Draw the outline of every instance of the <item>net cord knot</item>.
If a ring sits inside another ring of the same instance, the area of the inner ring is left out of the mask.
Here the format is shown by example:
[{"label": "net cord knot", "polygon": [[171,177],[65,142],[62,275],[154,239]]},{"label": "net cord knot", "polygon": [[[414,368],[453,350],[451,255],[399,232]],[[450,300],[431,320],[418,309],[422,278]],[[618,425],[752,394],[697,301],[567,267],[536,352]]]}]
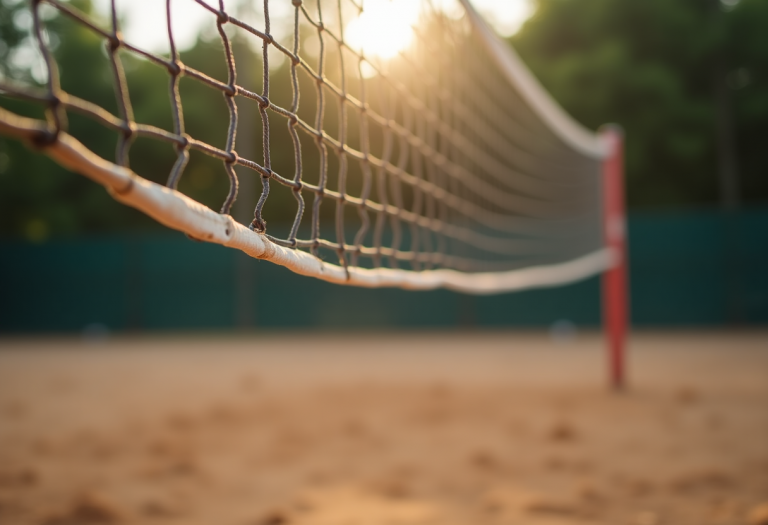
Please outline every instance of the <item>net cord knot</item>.
[{"label": "net cord knot", "polygon": [[115,53],[122,45],[122,40],[120,32],[116,32],[108,35],[108,46],[111,53]]},{"label": "net cord knot", "polygon": [[267,222],[261,218],[254,218],[250,225],[249,224],[249,229],[258,233],[265,233],[266,231]]}]

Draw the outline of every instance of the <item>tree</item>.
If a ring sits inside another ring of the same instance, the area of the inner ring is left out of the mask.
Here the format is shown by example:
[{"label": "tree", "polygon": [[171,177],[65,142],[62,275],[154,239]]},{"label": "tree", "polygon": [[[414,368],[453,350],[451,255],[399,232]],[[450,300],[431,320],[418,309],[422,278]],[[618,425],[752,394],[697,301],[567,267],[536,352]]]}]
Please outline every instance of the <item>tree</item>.
[{"label": "tree", "polygon": [[[52,234],[70,234],[83,231],[103,231],[122,223],[132,213],[124,209],[108,210],[110,199],[103,190],[82,177],[72,174],[38,153],[30,150],[14,139],[0,138],[0,184],[4,190],[0,194],[0,231],[3,235],[22,236],[32,240],[42,240]],[[103,67],[106,63],[103,47],[95,33],[66,19],[48,5],[40,10],[48,36],[49,44],[60,66],[62,86],[65,90],[114,111],[115,102],[111,90],[104,89],[105,81]],[[2,73],[15,81],[39,85],[45,77],[35,70],[40,63],[31,27],[32,19],[27,2],[5,2],[0,17],[0,48],[5,50]],[[75,136],[87,142],[89,147],[102,156],[114,152],[114,134],[105,133],[102,127],[80,116],[70,115],[69,130]],[[3,97],[2,105],[20,114],[40,118],[44,115],[41,106]],[[78,0],[71,3],[85,12],[91,12],[90,1]]]},{"label": "tree", "polygon": [[736,125],[737,151],[742,182],[741,186],[743,198],[748,202],[766,202],[768,198],[768,151],[765,145],[768,134],[768,54],[768,3],[760,0],[742,0],[729,14],[728,37],[725,47],[732,69],[728,73],[727,81],[734,94],[734,118]]},{"label": "tree", "polygon": [[[159,225],[136,210],[116,204],[104,189],[78,174],[71,173],[38,152],[32,151],[16,140],[0,136],[0,235],[39,241],[51,236],[106,232],[161,230]],[[119,115],[105,39],[92,30],[52,9],[42,10],[49,43],[59,69],[62,89],[67,93],[98,105],[113,115]],[[130,99],[136,122],[154,125],[169,131],[173,130],[169,89],[170,76],[164,68],[132,53],[123,51],[120,56],[128,82]],[[35,73],[36,43],[31,31],[31,16],[28,3],[5,0],[0,15],[0,77],[27,84],[40,84],[45,80]],[[188,78],[182,78],[180,88],[187,133],[196,138],[223,149],[229,117],[221,92]],[[214,209],[219,210],[228,190],[229,183],[220,160],[193,151],[191,163],[181,179],[180,190]],[[176,156],[173,145],[151,139],[139,138],[130,146],[130,167],[142,176],[159,183],[165,183]],[[101,157],[114,161],[118,134],[92,119],[73,112],[68,112],[68,132]],[[201,38],[194,47],[180,56],[183,62],[217,79],[226,81],[226,66],[221,43],[217,36],[211,39]],[[9,97],[0,97],[0,105],[19,114],[39,118],[44,117],[41,104],[32,104]],[[73,0],[70,4],[106,29],[109,21],[99,20],[89,0]],[[251,56],[250,63],[258,63],[258,59],[250,49]],[[29,57],[26,61],[12,59],[13,55]]]},{"label": "tree", "polygon": [[768,46],[763,28],[768,27],[768,6],[761,0],[743,0],[737,4],[692,0],[539,0],[535,14],[510,41],[540,80],[571,115],[592,129],[608,121],[624,126],[627,136],[628,203],[635,208],[712,204],[718,201],[718,105],[715,89],[718,81],[716,63],[718,55],[725,58],[729,95],[733,101],[738,158],[745,200],[752,202],[768,201],[768,153],[756,145],[758,133],[766,134],[768,123],[768,79],[764,73]]}]

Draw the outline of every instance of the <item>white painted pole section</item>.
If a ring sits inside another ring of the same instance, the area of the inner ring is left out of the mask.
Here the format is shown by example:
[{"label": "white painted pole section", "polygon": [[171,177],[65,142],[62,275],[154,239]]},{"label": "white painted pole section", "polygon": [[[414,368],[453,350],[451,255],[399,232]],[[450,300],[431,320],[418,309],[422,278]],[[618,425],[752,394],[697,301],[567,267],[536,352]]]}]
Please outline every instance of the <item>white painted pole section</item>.
[{"label": "white painted pole section", "polygon": [[567,114],[543,87],[523,62],[514,49],[500,38],[477,12],[468,0],[460,0],[468,15],[472,27],[506,78],[551,130],[558,137],[575,150],[587,156],[598,159],[605,159],[610,153],[610,148],[600,136],[584,127]]},{"label": "white painted pole section", "polygon": [[[252,231],[229,216],[220,214],[178,192],[142,178],[130,170],[107,161],[94,154],[72,136],[62,132],[54,143],[43,148],[43,152],[66,168],[84,175],[105,187],[115,199],[139,210],[170,228],[183,232],[197,239],[238,249],[255,258],[264,259],[288,268],[296,273],[335,283],[365,287],[398,287],[415,290],[445,288],[478,295],[495,294],[532,288],[557,286],[584,279],[612,267],[616,262],[612,250],[602,249],[567,262],[503,272],[467,273],[444,269],[418,272],[396,269],[373,269],[351,268],[347,271],[342,267],[324,262],[308,253],[275,245],[263,235]],[[43,122],[19,116],[0,108],[0,133],[29,141],[46,129]]]}]

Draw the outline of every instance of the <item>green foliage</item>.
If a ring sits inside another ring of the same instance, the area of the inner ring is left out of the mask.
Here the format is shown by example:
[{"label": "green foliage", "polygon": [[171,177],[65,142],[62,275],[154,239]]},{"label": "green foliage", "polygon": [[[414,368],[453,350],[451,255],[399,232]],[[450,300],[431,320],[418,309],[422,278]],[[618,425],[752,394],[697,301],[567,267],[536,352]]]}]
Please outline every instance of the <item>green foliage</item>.
[{"label": "green foliage", "polygon": [[743,195],[748,200],[768,201],[768,150],[765,145],[768,134],[768,30],[768,2],[761,0],[743,0],[730,14],[731,21],[729,29],[728,54],[733,57],[734,70],[729,75],[729,84],[735,89],[734,112],[736,122],[740,168],[743,175]]},{"label": "green foliage", "polygon": [[[103,231],[122,223],[126,210],[111,211],[108,207],[110,199],[103,190],[82,177],[69,173],[38,153],[30,150],[15,140],[0,138],[0,233],[4,235],[21,235],[31,240],[40,241],[52,234],[71,234],[83,231]],[[108,107],[114,107],[114,101],[108,98],[109,92],[99,87],[104,84],[101,70],[93,65],[105,62],[101,47],[94,34],[56,15],[55,11],[41,9],[53,51],[60,60],[62,85],[77,95]],[[10,48],[9,54],[16,53],[16,60],[4,62],[3,74],[15,80],[35,84],[45,80],[34,73],[40,57],[31,35],[31,19],[28,3],[4,1],[0,17],[0,48]],[[81,117],[70,117],[70,130],[76,137],[88,139],[89,146],[101,154],[114,148],[114,136]],[[40,118],[44,115],[39,105],[3,98],[2,103],[4,107],[21,114]],[[73,2],[79,9],[90,10],[90,4],[86,1]]]},{"label": "green foliage", "polygon": [[20,0],[0,0],[0,77],[23,78],[29,81],[29,71],[18,64],[23,60],[17,55],[17,51],[27,35],[32,24],[32,17],[25,3]]},{"label": "green foliage", "polygon": [[634,207],[684,206],[716,203],[718,199],[717,104],[714,87],[718,81],[717,59],[722,56],[726,64],[731,98],[735,107],[734,121],[745,201],[768,201],[768,153],[757,144],[768,132],[768,78],[765,65],[768,61],[768,4],[763,0],[743,0],[731,8],[711,0],[538,0],[536,13],[510,41],[543,84],[571,115],[592,129],[610,121],[625,127],[629,204]]},{"label": "green foliage", "polygon": [[[50,236],[123,231],[161,230],[159,225],[139,212],[114,202],[104,189],[78,174],[71,173],[15,140],[0,137],[0,236],[22,236],[33,241],[41,241]],[[115,116],[119,115],[113,76],[103,36],[55,11],[50,11],[44,23],[59,70],[62,89],[71,95],[96,104]],[[163,67],[123,50],[119,54],[126,73],[135,121],[173,131],[169,74]],[[223,149],[229,122],[229,115],[221,92],[189,78],[182,78],[180,87],[186,132],[194,138]],[[45,79],[33,75],[34,63],[15,68],[5,58],[21,48],[34,59],[39,57],[31,31],[31,19],[28,3],[0,0],[0,55],[4,58],[0,71],[6,78],[30,84],[43,84]],[[193,151],[192,159],[180,183],[180,190],[214,209],[219,209],[228,191],[229,182],[221,161]],[[165,183],[176,158],[176,152],[172,144],[140,137],[130,147],[130,166],[137,173],[158,183]],[[118,135],[89,117],[68,112],[68,131],[101,157],[114,161]],[[182,62],[226,83],[227,73],[222,46],[217,37],[214,41],[200,40],[195,47],[181,56]],[[22,115],[43,118],[43,111],[39,104],[21,102],[9,97],[0,97],[0,105]],[[96,17],[89,0],[76,0],[70,3],[92,18]],[[247,61],[258,62],[252,50],[244,47]],[[103,27],[108,28],[108,23],[95,18]]]},{"label": "green foliage", "polygon": [[[716,111],[714,94],[715,58],[725,56],[732,101],[744,198],[755,202],[768,200],[768,150],[761,144],[768,133],[768,3],[764,0],[743,0],[730,10],[708,0],[539,0],[536,14],[512,40],[527,63],[565,109],[590,128],[614,121],[626,128],[630,205],[637,207],[704,204],[718,201]],[[0,235],[39,240],[55,235],[160,229],[154,221],[127,207],[116,204],[101,187],[62,168],[16,141],[0,138]],[[108,54],[103,37],[44,4],[41,13],[65,91],[119,115]],[[28,1],[0,0],[0,77],[30,84],[45,84],[33,35]],[[123,50],[119,53],[128,79],[130,98],[136,121],[173,131],[168,72],[161,66]],[[186,132],[194,138],[223,149],[230,119],[222,92],[186,76],[180,84]],[[178,189],[214,209],[219,209],[230,186],[222,161],[194,151]],[[130,147],[130,166],[137,174],[164,184],[177,155],[172,144],[140,137]],[[227,72],[222,44],[214,31],[181,56],[183,63],[225,83]],[[69,112],[69,132],[102,157],[114,161],[118,135],[88,117]],[[256,102],[239,97],[238,154],[262,163],[261,120]],[[286,119],[270,112],[270,132],[272,147],[272,169],[284,177],[293,178],[296,165]],[[264,212],[273,234],[283,235],[297,208],[292,191],[274,182]],[[238,63],[238,84],[261,93],[261,54],[236,36],[233,41]],[[271,72],[270,100],[285,108],[291,107],[293,91],[287,63]],[[313,139],[300,133],[304,181],[318,183],[319,154]],[[313,124],[316,105],[316,81],[300,70],[301,118]],[[243,182],[240,201],[252,206],[261,190],[258,174],[245,168],[237,168]],[[42,118],[42,107],[0,95],[0,105],[20,114]],[[326,97],[325,130],[338,134],[338,105],[334,97]],[[348,144],[359,149],[359,121],[355,111],[348,112]],[[362,177],[358,163],[349,163],[349,191],[358,195]],[[337,84],[340,67],[334,53],[329,53],[325,73]],[[329,153],[328,181],[331,188],[337,181],[338,159]],[[372,154],[381,155],[381,130],[371,129]],[[94,17],[90,0],[72,0],[70,4]],[[369,84],[369,100],[375,107],[377,88]],[[356,80],[347,87],[354,96],[361,95]],[[323,205],[323,213],[333,213],[333,202]],[[308,216],[313,196],[305,193]],[[107,29],[109,22],[96,20]]]}]

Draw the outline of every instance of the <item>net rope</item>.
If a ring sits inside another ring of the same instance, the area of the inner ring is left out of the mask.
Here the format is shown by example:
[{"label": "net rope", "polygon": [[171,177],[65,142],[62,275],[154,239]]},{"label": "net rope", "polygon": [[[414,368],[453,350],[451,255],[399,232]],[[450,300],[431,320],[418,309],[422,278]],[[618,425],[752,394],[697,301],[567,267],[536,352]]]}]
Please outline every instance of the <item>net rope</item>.
[{"label": "net rope", "polygon": [[[230,187],[219,213],[229,215],[238,196],[238,165],[253,171],[262,185],[249,228],[282,248],[306,251],[323,260],[337,260],[349,278],[349,269],[385,267],[420,272],[443,268],[467,273],[508,271],[567,262],[603,249],[600,155],[586,155],[561,138],[509,80],[467,16],[450,15],[440,4],[425,0],[412,43],[390,60],[371,58],[345,40],[346,19],[364,14],[364,0],[290,0],[293,33],[281,40],[272,35],[270,8],[277,0],[264,0],[259,29],[233,15],[222,1],[187,0],[208,11],[216,25],[227,65],[225,81],[183,63],[173,33],[171,0],[165,2],[170,51],[167,55],[144,50],[123,39],[116,1],[112,0],[108,26],[61,0],[32,0],[33,33],[48,72],[44,87],[40,88],[0,79],[0,94],[40,103],[46,107],[46,125],[32,138],[39,147],[55,143],[68,129],[68,112],[83,115],[118,133],[114,165],[130,168],[130,146],[139,137],[165,142],[175,148],[176,159],[167,179],[167,187],[176,190],[188,167],[192,150],[220,159]],[[117,114],[62,90],[55,56],[48,43],[40,8],[44,3],[104,39],[117,105]],[[172,130],[136,121],[121,54],[130,53],[167,70]],[[223,149],[197,139],[186,132],[180,79],[190,78],[222,93],[230,121]],[[260,91],[237,83],[238,66],[230,26],[261,42],[263,74]],[[238,108],[245,104],[257,104],[261,125],[261,160],[237,155]],[[291,94],[285,108],[272,101],[270,53],[280,53],[288,62]],[[270,196],[277,191],[291,191],[296,209],[290,225],[268,224]],[[292,149],[293,173],[274,167],[271,154],[286,147]],[[289,140],[274,141],[274,123],[286,124]],[[305,54],[300,46],[313,37],[317,51]],[[314,104],[304,104],[301,95],[315,97]],[[314,85],[314,94],[300,87],[308,82]]]}]

